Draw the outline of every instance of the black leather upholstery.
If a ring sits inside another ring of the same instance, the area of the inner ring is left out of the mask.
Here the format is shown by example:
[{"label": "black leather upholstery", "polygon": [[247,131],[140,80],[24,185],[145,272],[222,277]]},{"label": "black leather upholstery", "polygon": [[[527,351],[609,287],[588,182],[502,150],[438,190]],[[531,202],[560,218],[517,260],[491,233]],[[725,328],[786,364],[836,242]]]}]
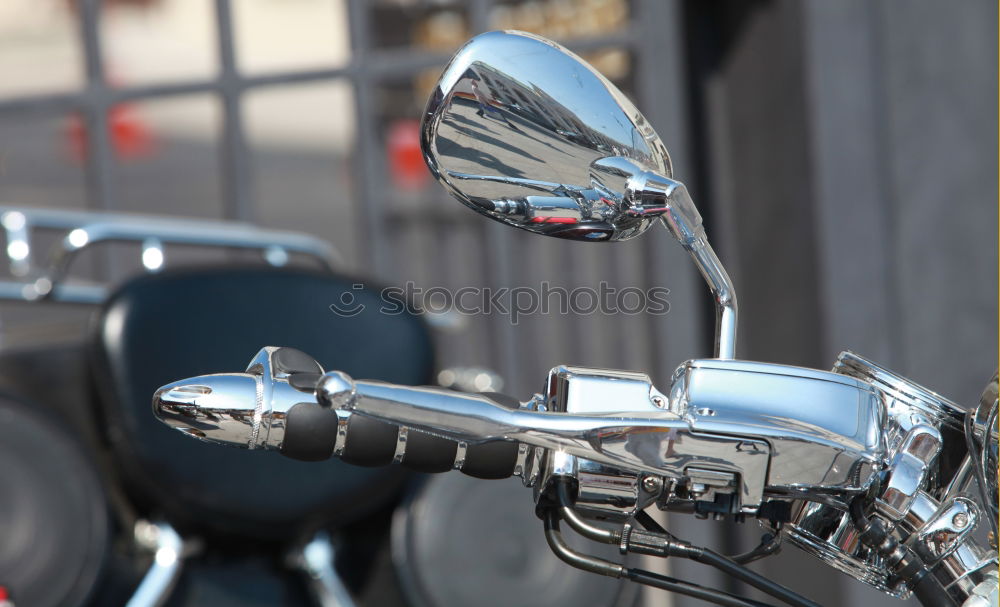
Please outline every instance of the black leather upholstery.
[{"label": "black leather upholstery", "polygon": [[[112,296],[98,315],[93,339],[96,383],[109,439],[130,493],[146,510],[164,512],[175,525],[262,538],[284,538],[306,527],[332,521],[347,523],[377,506],[394,493],[404,472],[397,467],[363,469],[336,461],[298,462],[271,452],[232,449],[193,440],[158,422],[151,413],[151,396],[156,388],[171,381],[208,373],[241,371],[261,346],[293,346],[313,356],[327,369],[341,369],[354,377],[410,384],[428,383],[434,367],[430,334],[420,318],[408,311],[395,315],[381,313],[383,303],[377,290],[352,288],[358,280],[307,271],[264,268],[220,268],[169,272],[133,279]],[[329,307],[350,299],[366,308],[351,318],[335,314]]]}]

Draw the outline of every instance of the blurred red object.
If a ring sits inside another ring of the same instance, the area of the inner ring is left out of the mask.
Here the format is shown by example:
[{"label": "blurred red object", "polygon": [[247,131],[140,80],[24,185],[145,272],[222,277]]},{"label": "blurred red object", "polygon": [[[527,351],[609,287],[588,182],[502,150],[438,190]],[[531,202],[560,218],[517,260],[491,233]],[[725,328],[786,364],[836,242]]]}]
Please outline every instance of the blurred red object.
[{"label": "blurred red object", "polygon": [[[119,105],[110,110],[108,116],[109,137],[115,156],[120,160],[131,160],[150,156],[155,150],[155,139],[150,129],[129,105]],[[80,116],[75,114],[70,116],[66,132],[69,154],[78,162],[85,160],[88,149],[88,137],[87,128]]]},{"label": "blurred red object", "polygon": [[[109,136],[115,156],[121,160],[128,160],[150,156],[155,150],[154,137],[150,129],[128,104],[113,107],[108,113]],[[75,114],[70,116],[66,130],[67,148],[72,158],[79,162],[84,161],[88,150],[87,139],[87,128],[80,116]],[[161,4],[161,0],[100,0],[100,10],[128,7],[146,9]],[[66,0],[66,4],[73,15],[78,16],[80,0]],[[107,81],[113,86],[120,84],[111,69]]]},{"label": "blurred red object", "polygon": [[391,176],[397,188],[403,190],[417,190],[423,188],[428,180],[429,172],[425,165],[420,147],[420,121],[409,119],[395,121],[389,128],[386,146]]}]

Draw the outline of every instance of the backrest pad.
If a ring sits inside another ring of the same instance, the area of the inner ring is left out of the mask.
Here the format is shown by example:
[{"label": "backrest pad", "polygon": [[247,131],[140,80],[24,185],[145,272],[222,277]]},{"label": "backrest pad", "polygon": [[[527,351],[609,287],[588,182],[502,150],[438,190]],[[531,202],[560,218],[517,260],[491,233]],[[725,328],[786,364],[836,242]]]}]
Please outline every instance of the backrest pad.
[{"label": "backrest pad", "polygon": [[[202,374],[241,371],[261,346],[293,346],[315,357],[327,370],[339,369],[358,379],[375,379],[405,384],[428,384],[433,371],[432,343],[426,324],[410,309],[387,315],[378,290],[354,288],[358,280],[321,273],[264,267],[181,270],[140,277],[122,286],[98,312],[93,333],[93,375],[109,441],[130,493],[143,509],[165,514],[173,524],[205,531],[263,538],[286,538],[306,527],[332,522],[345,524],[382,504],[396,489],[404,473],[397,467],[363,469],[334,460],[313,463],[294,461],[272,452],[232,449],[193,440],[157,421],[150,410],[154,389],[169,382]],[[352,317],[335,314],[329,306],[348,300],[365,307]]]}]

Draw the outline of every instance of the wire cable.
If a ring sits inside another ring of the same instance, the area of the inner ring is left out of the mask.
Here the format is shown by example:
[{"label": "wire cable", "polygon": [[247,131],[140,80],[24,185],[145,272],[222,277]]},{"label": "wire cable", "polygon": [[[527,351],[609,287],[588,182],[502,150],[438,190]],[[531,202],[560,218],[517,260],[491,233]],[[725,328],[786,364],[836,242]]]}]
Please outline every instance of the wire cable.
[{"label": "wire cable", "polygon": [[774,607],[768,604],[735,596],[727,593],[637,568],[627,568],[622,565],[577,552],[568,546],[563,539],[559,527],[559,512],[553,509],[545,513],[544,524],[546,541],[557,557],[574,567],[615,578],[625,578],[638,583],[728,607]]},{"label": "wire cable", "polygon": [[646,530],[670,536],[669,532],[663,527],[645,511],[641,511],[633,518],[643,526]]},{"label": "wire cable", "polygon": [[900,543],[877,517],[867,518],[864,513],[864,496],[859,496],[852,501],[849,508],[851,520],[859,533],[858,538],[862,544],[871,549],[882,557],[894,575],[910,587],[920,604],[937,607],[953,606],[956,604],[917,554],[906,545]]},{"label": "wire cable", "polygon": [[762,591],[769,595],[795,607],[820,607],[820,605],[720,554],[706,548],[695,546],[668,533],[647,514],[641,513],[644,517],[636,516],[637,521],[644,526],[650,521],[659,530],[640,538],[638,533],[629,533],[624,535],[595,526],[583,520],[572,510],[573,502],[570,495],[570,480],[566,478],[556,479],[556,494],[559,505],[559,511],[565,516],[568,512],[570,517],[566,519],[568,524],[582,535],[599,542],[610,543],[621,543],[624,549],[661,556],[677,556],[691,559],[711,566]]},{"label": "wire cable", "polygon": [[762,536],[759,544],[755,548],[743,553],[726,557],[737,563],[743,565],[780,552],[781,548],[781,537],[777,529],[774,534],[767,533]]},{"label": "wire cable", "polygon": [[573,508],[574,503],[570,495],[570,481],[564,478],[556,479],[556,490],[561,518],[580,535],[597,542],[611,544],[620,544],[623,533],[619,530],[611,530],[594,525],[582,518]]}]

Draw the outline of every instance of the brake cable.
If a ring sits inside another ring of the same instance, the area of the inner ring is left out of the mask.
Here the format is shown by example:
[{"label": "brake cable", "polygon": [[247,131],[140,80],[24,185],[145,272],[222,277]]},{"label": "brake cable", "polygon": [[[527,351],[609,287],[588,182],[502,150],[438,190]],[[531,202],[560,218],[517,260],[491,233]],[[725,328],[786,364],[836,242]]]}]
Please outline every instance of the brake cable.
[{"label": "brake cable", "polygon": [[560,478],[554,480],[559,507],[558,512],[574,530],[589,539],[600,542],[618,544],[623,551],[662,557],[675,556],[687,558],[713,567],[762,591],[794,607],[820,607],[820,605],[712,550],[678,539],[660,526],[643,512],[635,519],[646,528],[646,521],[652,521],[655,527],[641,532],[626,525],[622,531],[603,529],[583,520],[572,508],[573,504],[570,494],[570,479]]},{"label": "brake cable", "polygon": [[742,565],[779,553],[781,549],[781,537],[776,528],[775,533],[766,533],[762,536],[759,544],[754,548],[746,552],[739,554],[726,556],[735,563]]},{"label": "brake cable", "polygon": [[617,578],[625,578],[635,582],[729,607],[774,607],[768,604],[740,597],[667,576],[636,568],[629,568],[622,565],[578,552],[569,547],[563,539],[559,528],[560,512],[556,509],[549,509],[544,514],[544,526],[546,541],[557,557],[574,567],[590,572]]}]

